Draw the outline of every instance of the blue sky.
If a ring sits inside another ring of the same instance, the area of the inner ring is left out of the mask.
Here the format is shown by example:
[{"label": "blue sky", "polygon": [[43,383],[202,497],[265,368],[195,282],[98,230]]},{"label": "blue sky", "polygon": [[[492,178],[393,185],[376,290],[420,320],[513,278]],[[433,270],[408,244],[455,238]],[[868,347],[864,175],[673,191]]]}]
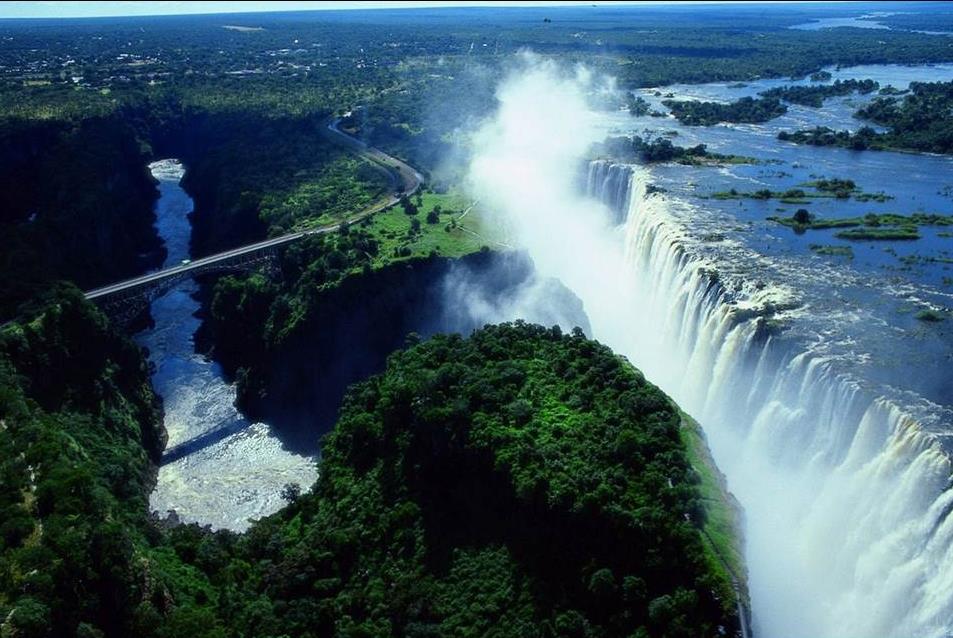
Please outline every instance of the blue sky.
[{"label": "blue sky", "polygon": [[478,0],[461,2],[441,1],[431,2],[411,0],[407,1],[389,2],[377,0],[337,1],[272,1],[268,2],[254,1],[207,1],[159,0],[155,1],[92,1],[88,2],[54,1],[0,2],[0,18],[52,17],[77,17],[211,13],[303,10],[413,7],[501,5],[524,6],[544,4],[549,6],[572,5],[607,4],[599,0],[560,0],[541,2],[522,1],[496,2]]}]

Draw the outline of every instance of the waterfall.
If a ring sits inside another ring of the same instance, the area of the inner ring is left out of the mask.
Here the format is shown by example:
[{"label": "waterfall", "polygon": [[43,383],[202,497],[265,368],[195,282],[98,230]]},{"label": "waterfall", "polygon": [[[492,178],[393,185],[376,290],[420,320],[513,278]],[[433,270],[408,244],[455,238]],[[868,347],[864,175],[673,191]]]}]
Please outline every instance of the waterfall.
[{"label": "waterfall", "polygon": [[[618,215],[619,197],[624,197],[624,222],[619,230],[624,246],[626,294],[611,311],[630,314],[623,334],[594,336],[611,342],[703,424],[716,460],[746,512],[746,548],[755,633],[766,637],[819,636],[872,637],[949,636],[953,627],[953,492],[950,488],[951,462],[938,440],[911,413],[861,380],[852,378],[820,350],[776,333],[771,322],[795,306],[783,288],[730,286],[719,280],[715,265],[686,249],[679,224],[669,215],[665,198],[648,190],[646,169],[595,161],[590,166],[585,191]],[[607,310],[587,305],[594,326]]]},{"label": "waterfall", "polygon": [[618,223],[624,222],[627,216],[630,199],[630,188],[632,173],[632,166],[616,163],[606,160],[596,160],[588,163],[586,174],[586,192],[597,198],[608,207],[613,214],[613,222]]}]

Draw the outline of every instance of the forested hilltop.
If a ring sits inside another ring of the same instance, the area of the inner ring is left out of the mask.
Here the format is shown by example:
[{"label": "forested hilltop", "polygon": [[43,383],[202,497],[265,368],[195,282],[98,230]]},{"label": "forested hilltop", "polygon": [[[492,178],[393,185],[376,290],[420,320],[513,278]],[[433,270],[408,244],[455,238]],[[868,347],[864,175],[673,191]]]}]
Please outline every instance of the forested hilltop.
[{"label": "forested hilltop", "polygon": [[140,353],[73,290],[60,290],[25,321],[4,327],[0,341],[3,536],[0,547],[0,614],[4,635],[189,637],[260,636],[438,636],[458,634],[514,636],[711,635],[738,627],[729,568],[738,546],[720,540],[733,516],[706,466],[693,468],[685,451],[695,433],[671,401],[610,350],[582,336],[520,323],[489,327],[468,338],[439,336],[391,357],[385,372],[353,387],[346,396],[336,428],[324,441],[319,481],[309,494],[287,489],[288,506],[240,535],[188,526],[160,527],[147,518],[146,502],[161,441],[156,407]]}]

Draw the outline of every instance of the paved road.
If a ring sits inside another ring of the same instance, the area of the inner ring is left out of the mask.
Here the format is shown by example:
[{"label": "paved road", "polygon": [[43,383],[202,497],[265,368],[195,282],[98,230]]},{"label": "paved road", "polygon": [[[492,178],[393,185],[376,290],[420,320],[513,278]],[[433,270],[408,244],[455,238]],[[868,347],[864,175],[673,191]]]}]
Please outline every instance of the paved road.
[{"label": "paved road", "polygon": [[[392,179],[391,195],[347,219],[346,223],[353,223],[397,203],[402,195],[413,195],[420,187],[423,181],[422,175],[409,165],[340,131],[338,127],[340,119],[333,119],[322,126],[325,138],[350,150],[387,170]],[[311,230],[295,232],[236,248],[157,271],[138,277],[114,283],[86,292],[86,298],[92,300],[189,272],[226,260],[263,249],[289,244],[307,235],[317,235],[335,231],[341,226],[340,222]]]}]

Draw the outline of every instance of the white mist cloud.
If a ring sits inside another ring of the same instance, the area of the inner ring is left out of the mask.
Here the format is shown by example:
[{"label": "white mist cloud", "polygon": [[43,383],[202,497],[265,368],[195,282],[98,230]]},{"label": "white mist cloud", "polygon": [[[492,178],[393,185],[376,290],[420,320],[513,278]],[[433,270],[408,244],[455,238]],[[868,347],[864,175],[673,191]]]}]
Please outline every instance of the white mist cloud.
[{"label": "white mist cloud", "polygon": [[445,311],[443,331],[465,332],[481,326],[516,319],[547,326],[559,325],[565,332],[579,326],[586,333],[590,332],[588,320],[577,297],[553,278],[540,277],[522,254],[511,254],[496,258],[490,267],[473,268],[465,263],[455,263],[442,282],[443,304]]},{"label": "white mist cloud", "polygon": [[[579,193],[579,175],[591,146],[604,138],[591,104],[614,90],[614,83],[580,66],[569,71],[552,61],[524,52],[497,89],[498,109],[473,136],[473,153],[468,176],[468,187],[512,234],[511,243],[528,252],[540,276],[558,279],[581,298],[597,339],[626,333],[614,325],[623,313],[605,312],[627,296],[620,274],[625,258],[605,206]],[[532,301],[513,301],[510,311],[524,307],[540,308],[539,290]]]}]

